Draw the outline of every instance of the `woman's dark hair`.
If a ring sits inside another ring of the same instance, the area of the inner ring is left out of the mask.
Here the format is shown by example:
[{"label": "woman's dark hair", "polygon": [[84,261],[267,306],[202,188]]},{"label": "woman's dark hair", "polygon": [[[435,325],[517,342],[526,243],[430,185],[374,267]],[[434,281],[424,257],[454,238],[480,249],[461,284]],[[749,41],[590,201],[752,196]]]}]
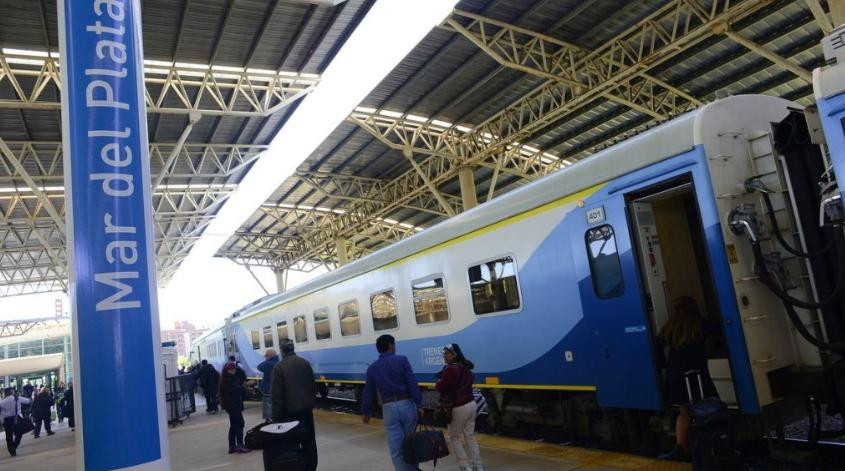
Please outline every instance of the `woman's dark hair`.
[{"label": "woman's dark hair", "polygon": [[474,368],[473,363],[466,358],[461,349],[459,345],[455,343],[449,343],[443,349],[449,351],[455,355],[455,359],[456,363],[470,369]]},{"label": "woman's dark hair", "polygon": [[660,335],[668,344],[674,348],[678,349],[686,345],[700,341],[703,336],[702,318],[695,300],[688,296],[682,296],[676,300],[674,307],[674,313],[662,328]]}]

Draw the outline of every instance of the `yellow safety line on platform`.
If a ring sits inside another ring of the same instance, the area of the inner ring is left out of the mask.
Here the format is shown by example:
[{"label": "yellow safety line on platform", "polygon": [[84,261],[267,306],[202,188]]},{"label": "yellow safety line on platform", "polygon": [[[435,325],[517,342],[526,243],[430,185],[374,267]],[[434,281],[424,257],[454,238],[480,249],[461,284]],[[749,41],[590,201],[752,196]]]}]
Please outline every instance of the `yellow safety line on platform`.
[{"label": "yellow safety line on platform", "polygon": [[[480,446],[513,452],[522,453],[573,462],[586,469],[597,467],[605,467],[628,471],[692,471],[691,464],[655,459],[616,452],[558,445],[484,434],[476,434],[477,440]],[[366,426],[359,415],[315,409],[314,415],[341,424]],[[383,421],[372,417],[369,426],[381,426]]]},{"label": "yellow safety line on platform", "polygon": [[[472,386],[481,389],[514,389],[537,390],[583,391],[594,392],[598,389],[594,386],[578,385],[532,385],[510,384],[493,384],[479,383]],[[330,384],[334,383],[341,384],[365,384],[364,380],[341,380],[323,378],[315,380],[316,382]],[[419,386],[434,388],[435,383],[431,382],[420,382]]]}]

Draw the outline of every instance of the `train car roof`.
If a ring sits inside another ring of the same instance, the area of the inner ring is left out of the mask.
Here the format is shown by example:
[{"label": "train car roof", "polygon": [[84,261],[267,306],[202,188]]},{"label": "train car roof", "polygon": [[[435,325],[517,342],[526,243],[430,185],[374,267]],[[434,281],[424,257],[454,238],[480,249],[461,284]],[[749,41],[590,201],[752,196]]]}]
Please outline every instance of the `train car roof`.
[{"label": "train car roof", "polygon": [[[720,114],[739,109],[767,108],[773,105],[801,107],[781,98],[761,95],[740,95],[717,100],[597,153],[585,159],[439,223],[421,232],[284,292],[262,298],[236,311],[236,319],[248,318],[273,307],[290,302],[324,288],[376,269],[481,228],[652,164],[689,151],[701,143],[697,131],[705,120],[719,119]],[[568,190],[561,194],[561,187]]]}]

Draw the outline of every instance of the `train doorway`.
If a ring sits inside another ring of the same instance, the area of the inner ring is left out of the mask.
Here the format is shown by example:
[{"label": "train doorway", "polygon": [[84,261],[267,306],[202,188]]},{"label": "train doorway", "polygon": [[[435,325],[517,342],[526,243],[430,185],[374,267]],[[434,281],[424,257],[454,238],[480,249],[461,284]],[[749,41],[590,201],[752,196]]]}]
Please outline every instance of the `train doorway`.
[{"label": "train doorway", "polygon": [[[673,307],[681,296],[693,298],[705,322],[707,358],[709,370],[720,397],[728,406],[737,407],[737,402],[729,360],[729,354],[723,330],[722,316],[718,301],[713,275],[707,255],[707,247],[698,206],[692,182],[689,178],[668,182],[627,196],[635,248],[637,249],[642,290],[654,342],[673,312]],[[656,355],[666,355],[661,350],[655,349]]]}]

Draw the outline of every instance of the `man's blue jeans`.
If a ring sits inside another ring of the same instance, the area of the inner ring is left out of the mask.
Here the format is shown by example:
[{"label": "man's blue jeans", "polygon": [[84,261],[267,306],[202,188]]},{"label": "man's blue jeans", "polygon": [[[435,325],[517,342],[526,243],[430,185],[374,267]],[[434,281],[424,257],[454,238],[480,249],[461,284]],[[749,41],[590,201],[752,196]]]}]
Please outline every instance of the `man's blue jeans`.
[{"label": "man's blue jeans", "polygon": [[405,436],[414,432],[417,424],[417,408],[414,402],[410,400],[401,400],[382,405],[383,413],[384,427],[387,434],[391,458],[396,471],[416,471],[418,466],[405,463],[403,458],[402,445]]},{"label": "man's blue jeans", "polygon": [[262,396],[262,419],[268,420],[272,418],[272,396],[265,392]]}]

